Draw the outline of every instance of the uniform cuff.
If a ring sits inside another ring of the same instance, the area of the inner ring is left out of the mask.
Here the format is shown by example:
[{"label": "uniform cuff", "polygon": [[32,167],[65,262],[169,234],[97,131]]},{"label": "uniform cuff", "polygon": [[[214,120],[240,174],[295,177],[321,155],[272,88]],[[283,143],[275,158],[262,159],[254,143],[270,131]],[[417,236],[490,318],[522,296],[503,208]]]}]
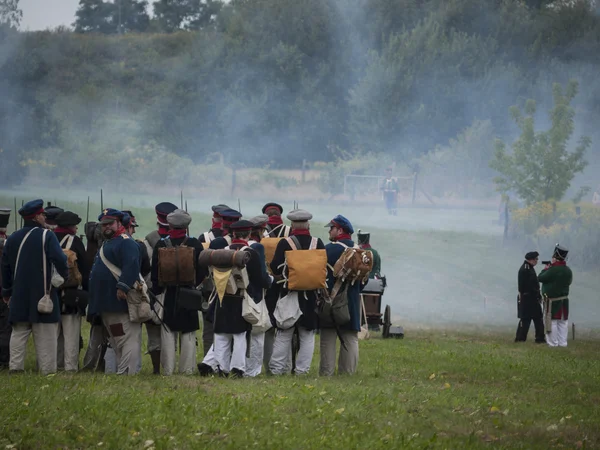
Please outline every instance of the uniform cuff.
[{"label": "uniform cuff", "polygon": [[122,282],[117,282],[117,289],[124,291],[126,293],[128,293],[132,288],[126,284]]}]

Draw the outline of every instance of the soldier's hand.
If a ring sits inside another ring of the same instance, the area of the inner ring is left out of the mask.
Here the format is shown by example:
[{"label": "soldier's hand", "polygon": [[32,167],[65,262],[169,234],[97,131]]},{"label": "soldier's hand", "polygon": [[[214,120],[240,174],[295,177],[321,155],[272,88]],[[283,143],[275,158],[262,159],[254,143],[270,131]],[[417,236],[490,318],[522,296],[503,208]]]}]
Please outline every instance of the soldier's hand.
[{"label": "soldier's hand", "polygon": [[120,300],[125,300],[127,299],[127,295],[123,290],[119,289],[117,289],[117,298]]},{"label": "soldier's hand", "polygon": [[8,305],[9,304],[10,300],[11,297],[3,297],[3,302]]}]

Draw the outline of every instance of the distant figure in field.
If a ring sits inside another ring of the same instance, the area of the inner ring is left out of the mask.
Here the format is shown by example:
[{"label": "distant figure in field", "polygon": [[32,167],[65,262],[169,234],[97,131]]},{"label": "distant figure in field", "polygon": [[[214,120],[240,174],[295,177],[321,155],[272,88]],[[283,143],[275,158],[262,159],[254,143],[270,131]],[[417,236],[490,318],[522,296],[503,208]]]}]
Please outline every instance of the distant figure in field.
[{"label": "distant figure in field", "polygon": [[399,191],[398,183],[396,179],[392,178],[392,168],[390,167],[385,170],[385,178],[382,184],[381,189],[386,207],[390,215],[397,215],[397,199]]},{"label": "distant figure in field", "polygon": [[546,341],[550,347],[567,347],[569,304],[569,292],[573,277],[572,271],[567,265],[566,261],[568,250],[560,245],[556,245],[552,259],[550,264],[539,274],[538,278],[542,285],[542,293],[544,304],[544,323],[546,330]]},{"label": "distant figure in field", "polygon": [[540,289],[537,275],[534,268],[538,264],[539,252],[530,252],[525,255],[525,260],[518,272],[518,318],[520,319],[516,335],[515,342],[525,342],[532,321],[534,322],[535,330],[535,343],[544,343],[545,339]]},{"label": "distant figure in field", "polygon": [[593,195],[592,201],[593,205],[600,207],[600,185],[599,185]]}]

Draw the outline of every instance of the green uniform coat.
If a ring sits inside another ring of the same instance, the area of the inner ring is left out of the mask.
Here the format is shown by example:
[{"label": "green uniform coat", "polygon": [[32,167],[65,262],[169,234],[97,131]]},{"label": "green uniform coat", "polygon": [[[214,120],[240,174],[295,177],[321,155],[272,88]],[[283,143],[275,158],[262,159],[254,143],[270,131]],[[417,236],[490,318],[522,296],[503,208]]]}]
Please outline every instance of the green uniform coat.
[{"label": "green uniform coat", "polygon": [[[547,295],[550,299],[555,298],[569,296],[569,288],[572,283],[573,277],[571,269],[563,262],[557,262],[541,272],[538,277],[539,282],[542,283],[542,295]],[[569,308],[569,299],[557,301],[552,302],[551,311],[553,320],[568,320]]]}]

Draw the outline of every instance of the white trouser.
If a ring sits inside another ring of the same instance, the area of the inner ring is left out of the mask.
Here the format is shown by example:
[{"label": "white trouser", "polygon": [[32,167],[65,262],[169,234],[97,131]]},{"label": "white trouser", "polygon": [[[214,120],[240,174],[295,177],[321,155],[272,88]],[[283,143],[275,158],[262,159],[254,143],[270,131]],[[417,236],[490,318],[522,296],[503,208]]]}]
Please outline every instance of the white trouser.
[{"label": "white trouser", "polygon": [[137,373],[139,369],[141,352],[141,335],[142,329],[140,323],[132,323],[129,319],[128,313],[102,313],[102,320],[109,334],[109,339],[111,346],[115,352],[117,364],[117,374],[126,374],[133,375]]},{"label": "white trouser", "polygon": [[145,322],[145,325],[147,333],[147,352],[149,353],[155,351],[159,351],[161,348],[161,339],[162,327],[161,325],[157,325],[152,322]]},{"label": "white trouser", "polygon": [[[294,327],[286,330],[277,330],[273,351],[270,364],[270,370],[275,375],[281,375],[289,372],[291,365],[292,342],[294,331]],[[304,327],[298,326],[299,338],[299,351],[296,360],[296,365],[295,374],[307,374],[310,368],[314,352],[315,336],[314,330],[308,330]]]},{"label": "white trouser", "polygon": [[42,375],[46,375],[57,371],[57,353],[58,323],[38,323],[21,322],[13,324],[10,342],[10,354],[9,369],[23,371],[24,367],[28,337],[33,333],[34,343],[38,367]]},{"label": "white trouser", "polygon": [[202,363],[207,365],[211,367],[212,368],[214,372],[218,372],[218,365],[215,352],[214,349],[214,345],[215,344],[211,345],[206,354],[202,362]]},{"label": "white trouser", "polygon": [[[338,374],[352,374],[356,372],[358,364],[359,352],[358,335],[358,331],[340,330],[340,334],[346,346],[340,345],[338,364]],[[320,365],[319,374],[322,376],[331,376],[335,373],[336,357],[336,345],[338,338],[336,329],[332,328],[322,328],[320,335]]]},{"label": "white trouser", "polygon": [[260,375],[263,363],[264,347],[265,337],[265,333],[264,332],[260,333],[252,333],[251,338],[250,356],[246,360],[246,367],[245,376],[250,377],[254,377]]},{"label": "white trouser", "polygon": [[[266,331],[264,341],[263,363],[265,370],[267,374],[271,374],[270,367],[270,361],[272,356],[274,343],[275,339],[276,328],[273,327]],[[291,352],[290,354],[290,371],[291,369]]]},{"label": "white trouser", "polygon": [[233,334],[215,333],[214,336],[214,352],[218,368],[223,372],[228,373],[233,369],[237,369],[245,373],[246,365],[246,350],[247,348],[246,333]]},{"label": "white trouser", "polygon": [[567,347],[568,327],[568,320],[551,320],[551,332],[546,334],[546,341],[550,347]]},{"label": "white trouser", "polygon": [[172,332],[165,323],[161,330],[161,351],[160,360],[164,375],[172,375],[175,369],[177,350],[177,341],[180,340],[179,367],[179,372],[185,374],[192,374],[196,365],[196,337],[195,332],[186,333]]},{"label": "white trouser", "polygon": [[[107,347],[104,358],[105,364],[105,374],[113,374],[117,373],[117,359],[115,350],[111,347]],[[136,368],[135,375],[141,371],[142,363],[142,350],[140,344],[140,349],[138,363]]]},{"label": "white trouser", "polygon": [[69,314],[61,315],[61,321],[59,325],[59,329],[57,359],[57,363],[58,367],[67,371],[77,371],[79,363],[79,341],[81,333],[81,315],[77,313],[75,314]]}]

